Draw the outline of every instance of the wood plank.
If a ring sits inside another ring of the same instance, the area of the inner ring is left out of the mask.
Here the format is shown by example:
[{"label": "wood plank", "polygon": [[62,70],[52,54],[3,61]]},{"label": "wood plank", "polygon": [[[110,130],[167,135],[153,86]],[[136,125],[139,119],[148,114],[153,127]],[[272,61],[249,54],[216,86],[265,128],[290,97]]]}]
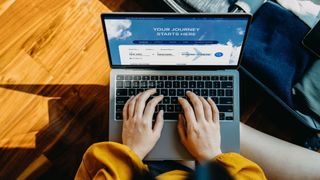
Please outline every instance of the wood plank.
[{"label": "wood plank", "polygon": [[[0,126],[0,175],[0,179],[15,179],[32,162],[42,155],[48,156],[50,161],[56,162],[45,173],[55,172],[55,164],[71,162],[73,168],[68,166],[60,171],[67,172],[65,177],[74,175],[84,150],[92,143],[106,138],[106,132],[109,74],[110,69],[101,26],[100,13],[111,11],[98,0],[62,0],[58,1],[46,0],[25,1],[21,0],[6,0],[0,2]],[[82,145],[76,150],[68,147],[78,143]],[[73,155],[67,155],[71,150]]]}]

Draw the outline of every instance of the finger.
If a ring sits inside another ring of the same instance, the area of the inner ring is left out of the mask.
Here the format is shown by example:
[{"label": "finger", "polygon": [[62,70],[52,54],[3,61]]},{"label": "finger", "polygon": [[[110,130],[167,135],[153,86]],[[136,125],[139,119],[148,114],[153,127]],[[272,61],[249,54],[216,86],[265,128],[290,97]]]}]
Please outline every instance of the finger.
[{"label": "finger", "polygon": [[122,112],[123,115],[123,119],[125,122],[128,118],[128,108],[129,104],[133,98],[135,96],[131,96],[126,102],[125,104]]},{"label": "finger", "polygon": [[186,91],[188,92],[186,93],[190,100],[193,106],[196,118],[196,120],[201,120],[205,119],[204,114],[202,102],[200,100],[197,95],[190,91]]},{"label": "finger", "polygon": [[138,117],[142,117],[143,115],[143,113],[147,99],[152,95],[156,93],[156,89],[150,89],[148,90],[143,92],[139,97],[136,102],[135,109],[135,115]]},{"label": "finger", "polygon": [[140,98],[138,97],[142,94],[140,93],[134,97],[133,98],[130,102],[128,106],[128,112],[129,110],[128,115],[128,117],[133,117],[135,113],[135,106],[137,98]]},{"label": "finger", "polygon": [[149,120],[147,119],[152,119],[153,115],[154,114],[156,105],[162,100],[164,96],[162,95],[158,96],[157,96],[153,98],[153,99],[149,101],[144,111],[143,117],[144,117],[143,119]]},{"label": "finger", "polygon": [[160,137],[164,122],[163,116],[164,112],[162,109],[157,115],[156,120],[153,131],[156,135],[156,136]]},{"label": "finger", "polygon": [[184,113],[184,117],[185,117],[188,129],[192,127],[197,123],[196,120],[196,119],[193,109],[187,100],[183,98],[179,98],[178,101],[182,108]]},{"label": "finger", "polygon": [[211,121],[212,119],[212,112],[211,107],[207,101],[202,97],[201,96],[199,97],[201,102],[202,102],[204,110],[205,118],[207,121]]},{"label": "finger", "polygon": [[184,122],[185,120],[183,116],[183,114],[179,114],[178,123],[178,129],[179,135],[182,143],[183,145],[186,141],[186,135],[185,122]]},{"label": "finger", "polygon": [[219,123],[219,111],[214,101],[209,97],[208,96],[208,101],[211,107],[212,111],[213,119],[212,117],[213,122],[220,124]]}]

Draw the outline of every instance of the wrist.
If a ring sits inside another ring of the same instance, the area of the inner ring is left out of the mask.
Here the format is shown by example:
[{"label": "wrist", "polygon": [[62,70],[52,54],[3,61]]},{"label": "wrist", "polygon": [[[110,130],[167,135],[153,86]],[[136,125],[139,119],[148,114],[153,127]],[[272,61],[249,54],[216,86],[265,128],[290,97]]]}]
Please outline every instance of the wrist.
[{"label": "wrist", "polygon": [[217,149],[219,150],[216,150],[209,154],[204,156],[199,156],[201,157],[196,158],[198,162],[202,164],[213,159],[217,156],[221,154],[222,154],[222,153],[221,149]]},{"label": "wrist", "polygon": [[146,155],[144,155],[146,154],[142,152],[137,149],[131,148],[130,146],[131,151],[132,150],[142,161]]}]

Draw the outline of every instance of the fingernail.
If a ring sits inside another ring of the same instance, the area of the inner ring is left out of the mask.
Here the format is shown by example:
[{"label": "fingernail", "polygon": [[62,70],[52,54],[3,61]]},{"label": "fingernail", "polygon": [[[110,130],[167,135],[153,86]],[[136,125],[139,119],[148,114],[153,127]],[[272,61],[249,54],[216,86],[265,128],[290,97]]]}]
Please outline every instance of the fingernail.
[{"label": "fingernail", "polygon": [[190,93],[192,91],[186,91],[186,93]]},{"label": "fingernail", "polygon": [[159,113],[164,114],[164,111],[162,110],[159,111],[161,112]]},{"label": "fingernail", "polygon": [[206,98],[209,100],[211,100],[211,98],[209,97]]}]

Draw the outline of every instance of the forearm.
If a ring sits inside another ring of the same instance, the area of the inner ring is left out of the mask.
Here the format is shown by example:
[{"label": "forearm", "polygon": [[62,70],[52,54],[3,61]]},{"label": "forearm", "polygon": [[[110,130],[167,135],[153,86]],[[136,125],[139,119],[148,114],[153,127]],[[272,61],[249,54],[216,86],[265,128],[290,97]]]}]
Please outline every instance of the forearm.
[{"label": "forearm", "polygon": [[268,135],[264,133],[258,131],[242,123],[240,127],[240,132],[241,154],[256,162],[262,167],[266,174],[268,178],[273,179],[320,179],[320,173],[319,169],[320,165],[320,155],[317,153],[298,146]]}]

